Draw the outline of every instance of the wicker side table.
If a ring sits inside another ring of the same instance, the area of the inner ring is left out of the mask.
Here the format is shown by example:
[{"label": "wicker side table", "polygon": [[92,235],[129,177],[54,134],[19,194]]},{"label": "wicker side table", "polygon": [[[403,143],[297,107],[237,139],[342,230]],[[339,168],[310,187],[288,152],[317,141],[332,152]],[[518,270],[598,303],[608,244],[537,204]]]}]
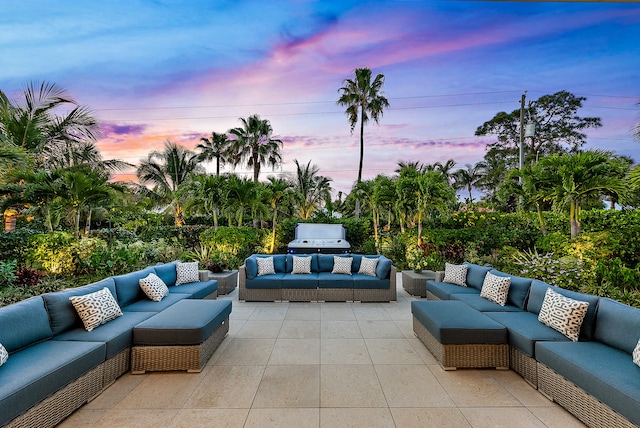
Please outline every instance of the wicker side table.
[{"label": "wicker side table", "polygon": [[402,271],[402,284],[404,289],[410,294],[414,296],[426,297],[426,280],[437,280],[442,278],[441,272],[436,272],[429,270],[418,272],[408,270],[406,271]]},{"label": "wicker side table", "polygon": [[238,270],[233,270],[229,271],[225,271],[218,273],[213,273],[209,272],[208,280],[218,280],[218,295],[222,295],[227,294],[234,290],[237,286],[238,278]]}]

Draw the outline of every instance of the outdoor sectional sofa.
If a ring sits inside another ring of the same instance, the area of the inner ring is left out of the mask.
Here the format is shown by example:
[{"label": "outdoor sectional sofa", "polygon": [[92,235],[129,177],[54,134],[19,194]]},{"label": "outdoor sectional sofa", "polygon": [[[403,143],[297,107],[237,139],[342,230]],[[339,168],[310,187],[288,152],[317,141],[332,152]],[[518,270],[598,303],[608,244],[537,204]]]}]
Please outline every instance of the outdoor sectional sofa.
[{"label": "outdoor sectional sofa", "polygon": [[[396,269],[391,260],[381,255],[369,255],[349,254],[339,255],[319,254],[299,255],[283,254],[275,255],[255,254],[247,258],[239,270],[239,300],[254,301],[342,301],[387,302],[396,300]],[[292,274],[294,257],[311,257],[310,274]],[[352,258],[350,274],[331,273],[334,267],[334,256]],[[266,275],[258,275],[258,258],[272,257],[275,273]],[[359,273],[362,258],[378,258],[374,276]]]},{"label": "outdoor sectional sofa", "polygon": [[[589,427],[630,427],[640,425],[640,367],[633,362],[632,355],[640,337],[640,310],[609,299],[557,288],[540,281],[506,274],[487,267],[466,263],[467,267],[466,287],[446,282],[426,281],[427,298],[431,300],[446,300],[462,302],[481,313],[491,322],[496,322],[506,328],[509,351],[509,367],[519,373],[532,385],[549,398],[564,407]],[[579,334],[579,341],[571,341],[566,336],[537,320],[548,288],[571,299],[589,303]],[[511,280],[507,302],[504,307],[479,296],[487,271],[499,276],[509,276]],[[412,301],[414,328],[418,337],[431,336],[426,330],[430,315],[426,312],[430,301]],[[437,321],[452,324],[446,317],[459,317],[458,313],[444,312]]]},{"label": "outdoor sectional sofa", "polygon": [[[130,369],[135,327],[178,302],[188,299],[217,299],[217,281],[193,282],[176,286],[176,262],[153,266],[124,275],[111,277],[80,287],[33,297],[15,304],[0,308],[0,342],[10,354],[0,369],[0,426],[17,427],[52,427],[103,390]],[[69,298],[95,292],[107,288],[121,308],[122,315],[90,331],[86,330]],[[138,281],[153,272],[169,286],[169,295],[157,302],[149,299],[141,290]],[[219,327],[228,329],[228,315],[231,310],[231,302],[210,300],[212,306],[217,306],[225,322]]]}]

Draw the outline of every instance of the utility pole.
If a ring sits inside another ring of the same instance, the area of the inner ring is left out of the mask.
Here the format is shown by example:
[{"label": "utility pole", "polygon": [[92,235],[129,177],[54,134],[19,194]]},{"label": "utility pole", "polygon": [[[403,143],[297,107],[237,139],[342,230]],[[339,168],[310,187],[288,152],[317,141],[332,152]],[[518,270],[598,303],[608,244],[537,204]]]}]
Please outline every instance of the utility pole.
[{"label": "utility pole", "polygon": [[[524,163],[524,111],[527,91],[525,90],[521,97],[520,106],[520,118],[519,141],[519,169],[522,170]],[[520,175],[519,181],[522,185],[522,177]]]}]

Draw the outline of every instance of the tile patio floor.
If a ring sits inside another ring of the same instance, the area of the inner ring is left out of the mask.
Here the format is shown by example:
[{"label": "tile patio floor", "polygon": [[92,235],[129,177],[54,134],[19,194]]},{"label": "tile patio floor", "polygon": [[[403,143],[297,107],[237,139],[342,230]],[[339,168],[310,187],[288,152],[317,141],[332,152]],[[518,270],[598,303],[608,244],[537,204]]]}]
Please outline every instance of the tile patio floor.
[{"label": "tile patio floor", "polygon": [[513,371],[481,370],[444,371],[412,332],[410,301],[415,299],[402,289],[398,273],[398,301],[390,303],[246,303],[237,301],[237,290],[219,298],[233,300],[229,334],[201,373],[153,373],[142,375],[125,374],[99,396],[78,410],[59,426],[64,428],[89,427],[95,428],[140,427],[158,428],[197,427],[367,427],[576,427],[584,425],[563,409],[542,396]]}]

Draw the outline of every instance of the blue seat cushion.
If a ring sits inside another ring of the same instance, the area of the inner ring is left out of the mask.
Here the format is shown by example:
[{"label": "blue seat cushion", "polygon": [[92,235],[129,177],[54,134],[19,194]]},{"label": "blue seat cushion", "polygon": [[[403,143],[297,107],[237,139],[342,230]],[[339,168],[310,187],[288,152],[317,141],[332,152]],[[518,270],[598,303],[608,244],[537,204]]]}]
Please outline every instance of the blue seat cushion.
[{"label": "blue seat cushion", "polygon": [[107,278],[100,281],[76,288],[51,293],[47,293],[42,296],[50,319],[50,323],[54,336],[68,330],[83,326],[82,321],[78,315],[77,311],[69,299],[69,297],[89,294],[101,290],[106,287],[110,290],[113,296],[117,299],[117,295],[114,280],[111,278]]},{"label": "blue seat cushion", "polygon": [[175,285],[177,279],[176,266],[176,261],[172,262],[153,266],[153,270],[154,269],[157,276],[160,277],[167,286],[171,286]]},{"label": "blue seat cushion", "polygon": [[11,355],[7,362],[0,369],[0,426],[3,426],[47,397],[70,383],[105,361],[105,344],[97,342],[67,342],[52,340],[48,340],[31,346]]},{"label": "blue seat cushion", "polygon": [[588,393],[624,416],[636,425],[640,425],[640,368],[633,363],[631,355],[625,352],[595,341],[577,343],[541,342],[536,344],[536,359]]},{"label": "blue seat cushion", "polygon": [[526,306],[526,300],[529,294],[532,279],[509,274],[494,269],[489,272],[497,276],[506,277],[510,277],[510,283],[507,300],[508,304],[512,305],[524,310]]},{"label": "blue seat cushion", "polygon": [[169,295],[165,296],[161,301],[157,302],[151,300],[146,297],[131,303],[121,308],[123,312],[161,312],[179,301],[192,298],[190,294],[174,293],[169,293]]},{"label": "blue seat cushion", "polygon": [[309,274],[287,274],[282,277],[282,288],[293,289],[316,289],[318,286],[318,272],[313,272]]},{"label": "blue seat cushion", "polygon": [[169,286],[169,294],[177,293],[182,294],[190,294],[192,299],[203,299],[210,295],[218,290],[218,284],[217,280],[209,280],[202,282],[194,282],[190,283],[182,284],[178,286]]},{"label": "blue seat cushion", "polygon": [[413,300],[411,304],[411,310],[414,317],[442,344],[507,344],[507,332],[504,326],[488,317],[484,314],[459,301],[421,301]]},{"label": "blue seat cushion", "polygon": [[466,282],[468,287],[474,288],[478,290],[481,290],[487,272],[489,272],[492,268],[490,267],[477,265],[472,263],[464,262],[463,264],[467,266],[467,273]]},{"label": "blue seat cushion", "polygon": [[340,288],[345,289],[354,287],[353,275],[339,274],[334,274],[324,271],[318,272],[318,288]]},{"label": "blue seat cushion", "polygon": [[355,273],[352,275],[353,279],[353,289],[390,289],[390,279],[380,279],[380,278],[362,274]]},{"label": "blue seat cushion", "polygon": [[45,307],[44,302],[41,296],[37,296],[0,308],[0,342],[10,354],[38,342],[51,338],[53,335],[49,322],[49,317]]},{"label": "blue seat cushion", "polygon": [[112,277],[115,282],[118,304],[122,307],[127,305],[135,301],[147,297],[141,289],[139,285],[139,280],[146,277],[148,274],[156,272],[153,267],[147,267],[145,269],[122,275]]},{"label": "blue seat cushion", "polygon": [[426,290],[434,295],[441,300],[450,300],[452,294],[473,294],[478,295],[481,293],[478,289],[469,287],[465,287],[454,284],[442,282],[438,282],[433,280],[427,280],[426,283]]},{"label": "blue seat cushion", "polygon": [[282,288],[282,278],[286,275],[283,273],[276,273],[271,275],[255,276],[252,280],[247,277],[246,282],[246,288],[264,288],[277,289]]},{"label": "blue seat cushion", "polygon": [[621,350],[631,355],[640,337],[640,309],[629,306],[607,298],[601,298],[598,304],[597,313],[597,322],[595,326],[594,338],[598,341]]},{"label": "blue seat cushion", "polygon": [[477,294],[450,294],[451,300],[458,300],[463,302],[475,309],[482,312],[523,312],[523,310],[515,306],[508,304],[502,306],[485,298],[484,298]]},{"label": "blue seat cushion", "polygon": [[68,341],[101,342],[106,343],[106,359],[111,358],[123,350],[132,345],[133,327],[156,314],[156,312],[124,312],[123,315],[96,328],[88,333],[82,326],[65,332],[55,336],[53,340]]},{"label": "blue seat cushion", "polygon": [[503,325],[507,328],[509,344],[531,357],[535,357],[535,343],[541,341],[557,341],[566,342],[570,340],[562,334],[538,321],[537,315],[530,312],[521,311],[523,312],[484,312],[487,316],[495,320]]},{"label": "blue seat cushion", "polygon": [[536,314],[540,312],[547,288],[551,287],[553,291],[575,300],[584,301],[589,303],[588,309],[583,321],[580,332],[580,339],[592,340],[594,336],[596,313],[600,298],[596,296],[585,294],[564,289],[550,285],[538,280],[532,280],[527,306],[527,310]]},{"label": "blue seat cushion", "polygon": [[168,345],[195,345],[203,343],[213,332],[219,328],[230,314],[232,309],[232,304],[230,300],[184,300],[144,321],[133,328],[133,343],[137,345],[155,345],[159,346]]}]

